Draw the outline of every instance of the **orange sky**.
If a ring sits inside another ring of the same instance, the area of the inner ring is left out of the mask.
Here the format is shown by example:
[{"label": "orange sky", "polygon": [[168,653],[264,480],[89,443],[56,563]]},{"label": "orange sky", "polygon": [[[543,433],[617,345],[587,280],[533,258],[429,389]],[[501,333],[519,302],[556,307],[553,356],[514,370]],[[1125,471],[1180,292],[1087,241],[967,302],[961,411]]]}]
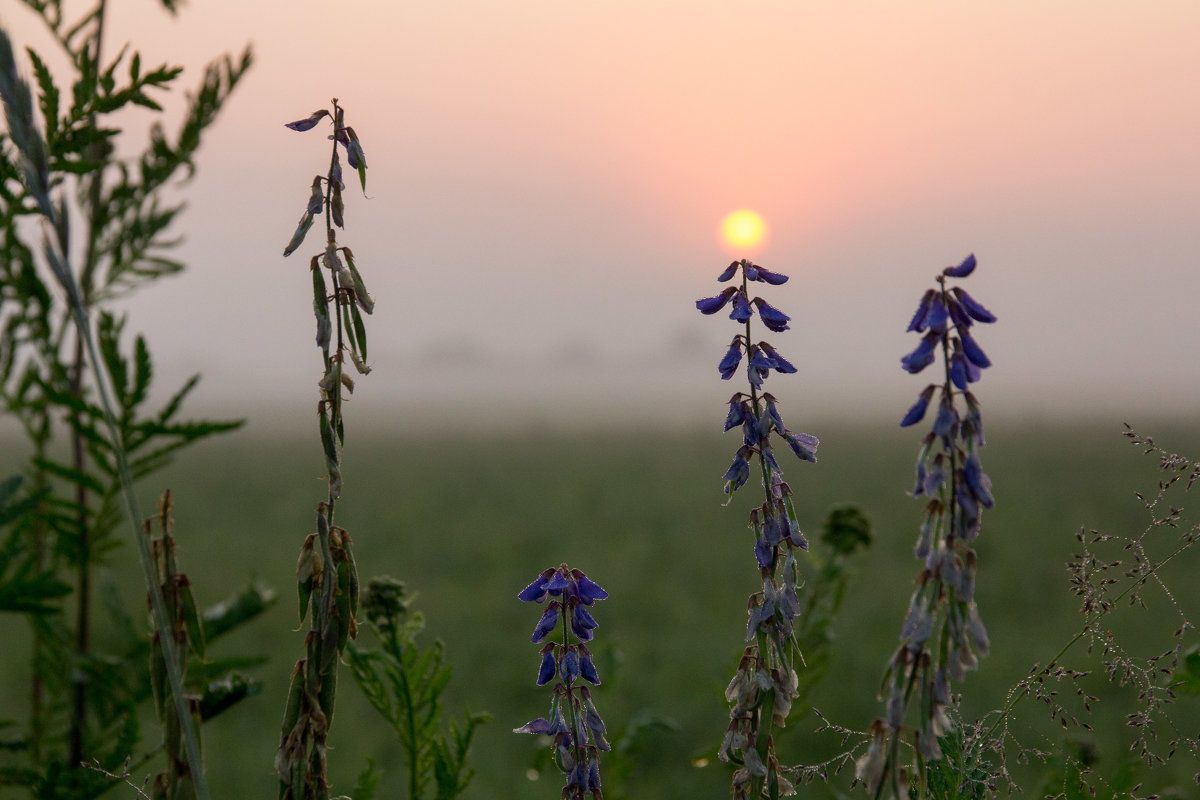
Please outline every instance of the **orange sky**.
[{"label": "orange sky", "polygon": [[[794,278],[775,298],[797,321],[775,344],[809,375],[794,391],[814,406],[902,408],[919,386],[899,369],[908,315],[936,270],[974,250],[981,264],[970,289],[1001,318],[984,336],[995,366],[983,385],[1003,411],[1070,407],[1084,397],[1117,407],[1194,411],[1200,380],[1192,369],[1200,327],[1194,308],[1200,285],[1194,263],[1200,220],[1200,104],[1194,100],[1200,72],[1200,5],[1193,2],[820,3],[639,0],[635,2],[352,2],[337,12],[313,0],[204,0],[171,19],[148,0],[112,2],[108,52],[130,39],[148,62],[182,62],[190,86],[209,57],[254,42],[258,63],[210,135],[189,194],[187,273],[134,304],[134,327],[147,331],[180,375],[201,367],[213,383],[307,399],[317,365],[303,260],[279,257],[325,158],[322,134],[294,134],[281,126],[339,96],[363,141],[370,166],[368,200],[350,195],[343,241],[355,249],[377,301],[371,344],[377,369],[359,393],[390,399],[432,394],[438,387],[521,399],[579,386],[598,396],[633,390],[725,399],[715,368],[732,323],[698,317],[691,301],[711,292],[725,259],[714,233],[719,219],[733,208],[754,207],[771,225],[771,240],[758,260]],[[18,43],[38,40],[30,13],[11,2],[0,5],[0,19]]]}]

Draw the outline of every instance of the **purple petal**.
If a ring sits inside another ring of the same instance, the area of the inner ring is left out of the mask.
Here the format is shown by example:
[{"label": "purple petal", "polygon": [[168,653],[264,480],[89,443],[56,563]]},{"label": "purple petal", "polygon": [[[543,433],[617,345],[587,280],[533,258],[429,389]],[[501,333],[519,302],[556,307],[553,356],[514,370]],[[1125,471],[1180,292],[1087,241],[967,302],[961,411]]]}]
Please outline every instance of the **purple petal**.
[{"label": "purple petal", "polygon": [[948,315],[948,311],[941,297],[937,295],[931,303],[930,310],[926,323],[929,328],[939,330],[944,328]]},{"label": "purple petal", "polygon": [[528,602],[540,602],[545,599],[546,595],[545,586],[550,576],[554,573],[554,569],[548,569],[518,594],[518,599]]},{"label": "purple petal", "polygon": [[920,394],[917,401],[908,411],[900,423],[900,427],[907,427],[915,424],[924,418],[929,403],[935,389],[934,385],[930,385]]},{"label": "purple petal", "polygon": [[996,322],[996,317],[988,310],[980,304],[964,290],[958,287],[956,287],[952,290],[968,314],[977,321],[984,323]]},{"label": "purple petal", "polygon": [[817,437],[804,433],[795,433],[784,433],[784,437],[794,453],[802,460],[812,463],[817,463],[816,451],[820,441]]},{"label": "purple petal", "polygon": [[966,391],[969,380],[967,366],[968,362],[961,352],[955,352],[951,359],[950,372],[951,381],[960,391]]},{"label": "purple petal", "polygon": [[696,301],[696,306],[702,313],[707,315],[716,313],[724,307],[737,291],[736,287],[729,287],[717,296]]},{"label": "purple petal", "polygon": [[740,262],[734,261],[722,272],[718,278],[718,282],[726,282],[733,278],[735,274]]},{"label": "purple petal", "polygon": [[971,363],[982,369],[990,366],[991,362],[984,352],[970,335],[964,331],[960,331],[960,337],[964,353]]},{"label": "purple petal", "polygon": [[972,320],[958,300],[951,296],[945,298],[950,318],[959,329],[968,329],[972,324]]},{"label": "purple petal", "polygon": [[778,273],[772,272],[762,267],[758,267],[759,279],[771,285],[781,285],[788,281],[788,276]]},{"label": "purple petal", "polygon": [[990,490],[991,486],[990,479],[982,471],[977,453],[972,452],[968,457],[964,465],[964,477],[972,493],[984,508],[993,508],[994,500]]},{"label": "purple petal", "polygon": [[531,642],[536,644],[542,642],[556,626],[559,614],[559,610],[556,604],[552,603],[543,613],[539,621],[531,638]]},{"label": "purple petal", "polygon": [[550,735],[553,731],[553,727],[551,723],[544,718],[537,718],[527,723],[519,728],[515,728],[512,732],[519,733],[526,733],[540,735]]},{"label": "purple petal", "polygon": [[601,681],[596,670],[589,652],[584,648],[579,667],[580,676],[594,685],[599,685]]},{"label": "purple petal", "polygon": [[787,430],[777,409],[774,398],[769,393],[765,397],[767,404],[767,412],[776,430],[782,433]]},{"label": "purple petal", "polygon": [[761,298],[756,297],[754,303],[758,307],[759,315],[766,327],[775,332],[782,332],[788,330],[788,322],[791,318],[774,307]]},{"label": "purple petal", "polygon": [[733,307],[729,318],[740,323],[744,323],[750,319],[752,312],[748,301],[745,294],[738,290],[733,299]]},{"label": "purple petal", "polygon": [[724,426],[724,431],[728,431],[742,423],[746,410],[742,399],[743,395],[739,392],[732,397],[729,404],[729,409]]},{"label": "purple petal", "polygon": [[729,380],[735,373],[741,361],[742,355],[740,340],[735,340],[721,361],[718,366],[722,379]]},{"label": "purple petal", "polygon": [[910,373],[917,374],[934,361],[934,346],[939,338],[937,332],[931,331],[922,338],[916,349],[901,359],[902,367]]},{"label": "purple petal", "polygon": [[324,117],[329,115],[328,110],[322,109],[314,112],[307,118],[288,123],[284,126],[295,131],[303,132],[312,129]]},{"label": "purple petal", "polygon": [[569,648],[562,659],[561,672],[561,677],[567,684],[571,684],[579,677],[580,671],[579,658],[574,648]]},{"label": "purple petal", "polygon": [[545,651],[543,654],[536,685],[541,686],[545,685],[553,679],[557,671],[557,666],[553,650],[552,648]]},{"label": "purple petal", "polygon": [[781,355],[772,346],[765,342],[760,342],[759,347],[775,362],[774,369],[778,372],[785,374],[793,374],[797,372],[797,368]]},{"label": "purple petal", "polygon": [[764,535],[756,540],[755,549],[756,560],[760,568],[768,568],[774,560],[775,548],[769,544]]},{"label": "purple petal", "polygon": [[905,332],[923,332],[927,326],[927,321],[932,301],[936,294],[934,290],[930,289],[925,292]]},{"label": "purple petal", "polygon": [[567,587],[568,581],[561,571],[556,570],[551,573],[545,588],[551,595],[558,595]]},{"label": "purple petal", "polygon": [[587,605],[591,605],[594,601],[608,598],[608,592],[580,571],[576,576],[579,589],[579,595],[581,600]]},{"label": "purple petal", "polygon": [[722,479],[728,483],[727,492],[734,491],[746,483],[749,477],[749,463],[739,451]]},{"label": "purple petal", "polygon": [[946,438],[950,438],[958,422],[958,415],[956,410],[950,405],[948,400],[944,399],[943,404],[939,407],[939,411],[933,427],[934,434]]},{"label": "purple petal", "polygon": [[970,275],[976,267],[976,259],[973,253],[957,266],[944,268],[942,272],[945,276],[962,278]]}]

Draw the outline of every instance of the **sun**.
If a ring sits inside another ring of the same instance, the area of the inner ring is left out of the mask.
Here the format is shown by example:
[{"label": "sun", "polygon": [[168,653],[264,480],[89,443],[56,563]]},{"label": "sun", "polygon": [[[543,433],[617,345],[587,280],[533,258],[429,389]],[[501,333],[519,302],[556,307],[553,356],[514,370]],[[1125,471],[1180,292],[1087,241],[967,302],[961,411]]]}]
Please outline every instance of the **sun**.
[{"label": "sun", "polygon": [[761,215],[751,209],[738,209],[724,216],[719,225],[719,239],[723,247],[729,255],[740,258],[752,256],[762,251],[767,239],[767,224]]}]

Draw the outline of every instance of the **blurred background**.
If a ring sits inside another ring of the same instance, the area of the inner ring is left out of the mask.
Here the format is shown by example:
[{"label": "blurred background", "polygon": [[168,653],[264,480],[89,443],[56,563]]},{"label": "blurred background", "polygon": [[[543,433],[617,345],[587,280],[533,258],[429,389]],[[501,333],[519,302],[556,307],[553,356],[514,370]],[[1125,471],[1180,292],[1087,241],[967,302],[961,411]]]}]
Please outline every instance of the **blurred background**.
[{"label": "blurred background", "polygon": [[[460,409],[477,421],[562,418],[567,422],[708,418],[729,393],[712,382],[732,324],[699,317],[692,300],[715,293],[715,277],[729,259],[715,236],[722,215],[746,206],[764,215],[771,236],[756,260],[793,278],[773,295],[795,322],[776,344],[802,371],[787,395],[807,412],[899,416],[915,391],[897,361],[913,344],[902,331],[921,292],[940,268],[975,251],[981,265],[969,289],[1002,320],[982,341],[995,365],[985,398],[991,415],[1055,418],[1082,413],[1191,413],[1200,381],[1190,364],[1199,332],[1195,233],[1200,227],[1200,106],[1191,99],[1200,71],[1200,7],[1190,2],[1014,2],[980,7],[931,2],[859,4],[658,0],[593,4],[472,0],[330,5],[306,0],[213,0],[185,5],[174,19],[149,0],[126,0],[109,8],[107,50],[131,41],[149,64],[183,64],[185,87],[210,59],[252,43],[258,59],[200,153],[179,255],[191,270],[131,303],[133,325],[157,344],[163,388],[200,369],[208,379],[195,398],[209,408],[249,416],[252,425],[307,423],[315,373],[306,247],[286,261],[280,254],[304,208],[312,177],[327,161],[323,128],[299,135],[282,127],[339,97],[364,144],[369,166],[368,199],[350,191],[342,242],[352,247],[378,304],[371,328],[372,373],[355,403],[389,423],[413,422],[412,408]],[[18,3],[5,3],[0,18],[18,41],[41,42],[34,17]]]},{"label": "blurred background", "polygon": [[[384,572],[406,579],[455,665],[453,703],[496,714],[479,739],[475,798],[557,795],[553,775],[531,786],[524,770],[537,744],[508,731],[544,711],[546,695],[535,688],[534,612],[511,598],[544,567],[569,560],[613,592],[597,613],[611,677],[595,696],[611,730],[650,707],[680,723],[639,757],[630,797],[724,796],[724,767],[693,768],[719,743],[728,714],[720,696],[740,652],[746,595],[756,588],[744,497],[721,509],[720,479],[738,442],[719,433],[730,393],[715,368],[737,326],[694,309],[732,256],[717,238],[719,220],[735,208],[757,209],[770,229],[757,261],[792,278],[762,294],[792,316],[791,330],[769,339],[801,372],[770,379],[787,423],[821,436],[820,465],[784,464],[812,538],[831,506],[858,503],[875,523],[876,545],[855,564],[831,672],[813,702],[841,723],[861,730],[883,709],[874,694],[908,602],[920,505],[907,496],[920,433],[895,427],[926,381],[899,369],[917,339],[903,329],[937,271],[975,252],[980,268],[964,285],[1000,319],[977,335],[993,362],[978,387],[990,439],[984,458],[998,501],[980,540],[980,603],[995,652],[965,684],[967,717],[1000,705],[1007,688],[1074,634],[1079,622],[1064,570],[1081,526],[1136,537],[1149,519],[1134,491],[1154,491],[1156,465],[1120,439],[1125,420],[1174,449],[1200,455],[1196,233],[1200,228],[1198,5],[1190,2],[826,3],[645,0],[587,4],[536,0],[319,3],[312,0],[205,0],[170,18],[150,0],[110,3],[108,51],[129,40],[147,64],[182,64],[192,85],[209,59],[252,43],[257,60],[202,148],[177,255],[190,269],[124,304],[156,356],[156,388],[164,396],[196,370],[204,374],[191,414],[246,418],[246,431],[205,443],[143,489],[147,509],[164,486],[173,486],[183,563],[209,603],[253,577],[275,586],[283,598],[266,621],[231,646],[271,654],[264,695],[206,730],[212,785],[219,796],[268,796],[286,673],[302,648],[291,591],[295,555],[325,489],[314,415],[320,369],[306,268],[318,238],[286,260],[280,255],[329,156],[323,126],[302,135],[282,127],[339,98],[363,143],[369,167],[366,197],[349,181],[344,233],[377,304],[368,325],[373,373],[361,379],[346,418],[345,499],[338,516],[354,536],[363,577]],[[348,790],[368,754],[396,776],[398,751],[345,678],[334,735],[334,787]],[[1184,563],[1173,600],[1158,596],[1130,624],[1150,648],[1200,604]],[[787,748],[809,764],[837,750],[811,717],[795,721]],[[48,45],[26,9],[6,1],[0,20],[16,42]],[[112,578],[133,598],[141,586],[131,550]],[[1117,712],[1102,740],[1112,753],[1128,744]],[[1035,712],[1021,729],[1039,743],[1046,732]],[[20,703],[23,681],[12,680],[4,696]],[[23,457],[6,444],[4,468]]]}]

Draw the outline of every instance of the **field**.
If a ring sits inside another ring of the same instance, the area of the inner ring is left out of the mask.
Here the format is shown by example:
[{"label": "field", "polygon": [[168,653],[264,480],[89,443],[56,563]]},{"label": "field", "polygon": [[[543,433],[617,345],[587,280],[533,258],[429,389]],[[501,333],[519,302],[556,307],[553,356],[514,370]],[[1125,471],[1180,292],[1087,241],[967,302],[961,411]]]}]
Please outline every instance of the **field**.
[{"label": "field", "polygon": [[[723,509],[720,478],[737,443],[718,427],[665,433],[647,430],[570,432],[523,429],[484,435],[388,435],[348,425],[344,471],[347,485],[337,518],[353,534],[361,575],[389,574],[407,581],[428,621],[427,636],[445,640],[454,668],[449,710],[488,710],[495,719],[480,730],[472,758],[478,772],[468,798],[557,797],[557,772],[531,784],[526,772],[538,749],[536,740],[509,731],[545,711],[547,693],[534,686],[539,649],[528,641],[538,612],[514,597],[540,570],[563,561],[582,568],[612,594],[596,611],[601,685],[593,695],[613,734],[646,708],[673,719],[679,727],[648,742],[625,785],[605,784],[609,797],[726,797],[725,765],[693,766],[719,744],[727,713],[722,697],[745,631],[745,599],[757,583],[743,497]],[[249,578],[277,588],[281,601],[253,625],[220,643],[218,654],[259,653],[268,656],[262,693],[204,728],[210,785],[216,797],[269,797],[275,793],[271,770],[287,676],[302,647],[293,591],[295,556],[324,490],[315,438],[297,441],[250,432],[216,439],[187,454],[145,490],[146,507],[165,485],[173,489],[182,563],[202,604],[215,602]],[[1080,527],[1136,536],[1150,519],[1133,492],[1154,492],[1157,463],[1124,441],[1119,425],[994,425],[983,457],[998,501],[980,536],[979,604],[992,641],[992,655],[961,685],[965,718],[1002,705],[1007,688],[1059,649],[1078,628],[1077,600],[1070,592],[1064,567]],[[836,631],[832,669],[811,700],[831,720],[862,731],[881,710],[875,687],[896,640],[918,564],[912,556],[920,505],[909,496],[916,436],[890,426],[838,426],[821,430],[820,464],[783,463],[812,541],[830,507],[854,502],[873,522],[875,545],[855,562],[853,580]],[[368,756],[385,769],[384,797],[400,796],[398,749],[343,670],[330,761],[335,790],[348,791]],[[1176,611],[1160,592],[1147,592],[1148,611],[1123,611],[1111,617],[1153,653],[1180,622]],[[0,619],[0,635],[15,646],[3,648],[5,717],[22,718],[26,676],[23,624],[15,617]],[[1104,687],[1094,720],[1102,758],[1116,760],[1131,737],[1120,721],[1130,707],[1129,693]],[[778,748],[793,762],[815,762],[838,751],[838,738],[814,733],[816,719],[794,717]],[[1182,612],[1200,620],[1194,552],[1164,572]],[[1168,449],[1200,454],[1200,431],[1176,425],[1144,426]],[[130,601],[142,591],[134,555],[127,546],[114,555],[114,580]],[[1015,730],[1040,745],[1046,713],[1030,702],[1017,714]],[[1187,696],[1172,711],[1174,721],[1193,737],[1200,727],[1196,698]],[[1095,670],[1100,655],[1086,656],[1081,646],[1066,663]],[[1177,775],[1191,775],[1198,766],[1180,753]],[[844,792],[850,778],[845,773],[833,785]]]}]

